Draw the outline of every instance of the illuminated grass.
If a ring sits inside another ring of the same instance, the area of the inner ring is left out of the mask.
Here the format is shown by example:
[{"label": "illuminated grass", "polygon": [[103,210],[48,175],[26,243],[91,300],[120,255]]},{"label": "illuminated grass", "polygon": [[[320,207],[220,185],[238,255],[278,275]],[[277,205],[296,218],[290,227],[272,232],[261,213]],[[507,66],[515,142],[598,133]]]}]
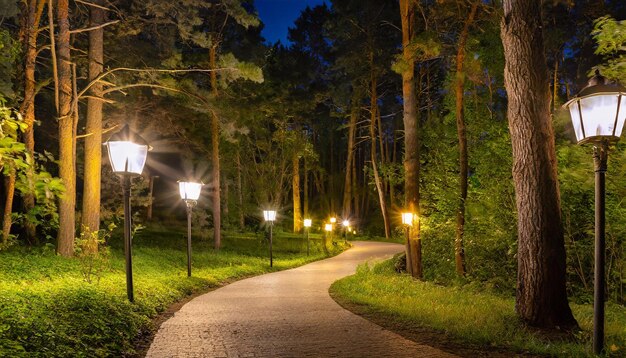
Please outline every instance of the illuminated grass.
[{"label": "illuminated grass", "polygon": [[[268,249],[262,234],[242,234],[226,233],[223,238],[223,248],[216,253],[208,241],[193,240],[193,277],[187,277],[186,264],[186,242],[185,229],[152,229],[141,233],[134,240],[133,260],[135,295],[135,304],[127,302],[123,252],[120,238],[113,239],[111,266],[102,276],[98,283],[86,283],[83,278],[79,261],[56,256],[51,250],[16,250],[0,253],[0,356],[21,357],[118,356],[133,352],[133,341],[139,336],[153,329],[151,319],[175,302],[194,292],[205,290],[235,279],[294,267],[325,257],[319,240],[312,240],[311,256],[306,257],[306,242],[299,236],[290,236],[278,233],[274,237],[274,268],[269,268]],[[332,249],[331,254],[339,253],[343,248],[341,243]]]},{"label": "illuminated grass", "polygon": [[[475,288],[463,287],[443,287],[432,283],[413,280],[409,276],[396,274],[393,269],[392,260],[371,267],[361,264],[356,274],[338,281],[331,286],[331,293],[341,301],[364,305],[369,313],[401,322],[417,327],[429,328],[446,334],[456,342],[479,347],[500,347],[515,351],[558,356],[591,356],[592,305],[571,305],[583,332],[571,341],[548,341],[537,333],[525,328],[516,317],[514,309],[514,299],[479,291]],[[606,341],[610,351],[609,355],[622,357],[626,352],[626,308],[615,305],[607,305]]]}]

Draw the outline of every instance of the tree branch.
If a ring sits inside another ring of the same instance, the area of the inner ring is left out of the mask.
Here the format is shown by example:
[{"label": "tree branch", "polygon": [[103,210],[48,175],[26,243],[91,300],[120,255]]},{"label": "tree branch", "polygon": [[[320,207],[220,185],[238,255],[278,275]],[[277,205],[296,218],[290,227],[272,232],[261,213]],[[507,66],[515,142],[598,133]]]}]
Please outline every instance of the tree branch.
[{"label": "tree branch", "polygon": [[86,32],[98,29],[114,24],[118,23],[121,20],[115,20],[106,23],[91,27],[88,28],[71,30],[70,33],[70,34],[74,34],[79,33]]}]

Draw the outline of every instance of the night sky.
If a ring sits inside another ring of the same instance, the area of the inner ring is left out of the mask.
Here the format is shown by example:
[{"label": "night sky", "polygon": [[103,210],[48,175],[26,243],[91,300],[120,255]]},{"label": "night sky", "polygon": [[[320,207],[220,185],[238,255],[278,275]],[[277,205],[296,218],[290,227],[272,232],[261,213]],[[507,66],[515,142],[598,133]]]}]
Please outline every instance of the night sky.
[{"label": "night sky", "polygon": [[263,37],[270,43],[274,43],[279,40],[284,44],[289,44],[287,39],[288,27],[293,27],[293,22],[307,6],[312,7],[323,3],[325,0],[256,0],[255,5],[258,11],[261,20],[265,26],[262,32]]}]

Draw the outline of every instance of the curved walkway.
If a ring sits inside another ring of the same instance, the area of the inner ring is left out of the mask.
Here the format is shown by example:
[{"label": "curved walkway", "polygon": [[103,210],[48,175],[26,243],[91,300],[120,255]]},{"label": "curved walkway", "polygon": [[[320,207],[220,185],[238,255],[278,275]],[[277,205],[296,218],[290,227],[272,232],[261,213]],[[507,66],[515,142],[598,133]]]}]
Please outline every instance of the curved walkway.
[{"label": "curved walkway", "polygon": [[329,287],[336,280],[354,273],[357,265],[368,260],[385,258],[403,250],[403,245],[372,242],[354,242],[354,247],[338,256],[293,269],[241,280],[193,299],[170,319],[162,324],[147,354],[148,357],[451,357],[454,356],[428,346],[417,344],[349,312],[338,305],[328,294]]}]

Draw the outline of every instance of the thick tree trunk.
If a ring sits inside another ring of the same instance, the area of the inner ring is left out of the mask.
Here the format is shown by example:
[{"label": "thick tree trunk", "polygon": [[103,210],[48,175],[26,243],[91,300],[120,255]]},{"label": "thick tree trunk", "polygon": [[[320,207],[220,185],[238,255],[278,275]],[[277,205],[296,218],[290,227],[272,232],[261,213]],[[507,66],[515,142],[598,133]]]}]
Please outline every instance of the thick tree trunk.
[{"label": "thick tree trunk", "polygon": [[[87,233],[99,231],[100,217],[101,176],[102,136],[102,112],[103,108],[101,83],[96,83],[91,86],[87,107],[86,130],[87,135],[84,140],[84,178],[81,231]],[[103,72],[103,36],[104,32],[103,28],[89,31],[89,80],[93,81]],[[94,6],[90,6],[90,26],[94,27],[105,23],[105,10]],[[105,1],[97,0],[93,4],[103,5]]]},{"label": "thick tree trunk", "polygon": [[68,257],[73,255],[74,248],[75,226],[76,182],[76,174],[74,158],[74,138],[73,134],[74,120],[72,113],[72,85],[70,48],[69,7],[68,0],[57,0],[57,19],[58,27],[57,48],[58,60],[59,102],[59,111],[58,115],[59,127],[59,175],[65,186],[65,194],[60,198],[59,209],[59,228],[57,240],[57,250],[59,254]]},{"label": "thick tree trunk", "polygon": [[419,228],[420,214],[419,200],[420,198],[419,185],[420,169],[419,156],[418,119],[414,72],[415,60],[408,44],[414,39],[415,9],[415,3],[410,0],[400,0],[400,8],[403,38],[403,58],[406,68],[402,75],[403,103],[403,114],[405,150],[405,159],[404,163],[405,173],[405,209],[415,214],[416,220],[410,228],[408,254],[413,267],[409,270],[413,277],[422,279],[421,245]]},{"label": "thick tree trunk", "polygon": [[303,160],[304,162],[303,185],[303,212],[304,218],[309,218],[309,175],[307,161],[305,156]]},{"label": "thick tree trunk", "polygon": [[[214,230],[214,247],[217,251],[221,246],[221,207],[220,166],[219,143],[219,120],[216,112],[213,111],[211,117],[211,131],[212,153],[213,200],[212,207]],[[216,64],[217,46],[212,46],[209,50],[209,65],[211,69],[216,69],[217,65]],[[211,71],[210,75],[212,90],[214,97],[218,97],[217,76],[217,71]]]},{"label": "thick tree trunk", "polygon": [[504,17],[501,24],[501,33],[505,58],[505,84],[509,101],[508,114],[513,153],[513,178],[515,187],[518,216],[518,271],[516,297],[516,310],[521,319],[529,325],[538,327],[567,329],[577,326],[568,304],[566,292],[566,257],[560,210],[560,201],[557,177],[554,135],[550,119],[550,100],[548,72],[544,53],[540,0],[504,0]]},{"label": "thick tree trunk", "polygon": [[[23,134],[24,141],[29,157],[29,166],[26,173],[27,176],[29,191],[23,195],[24,205],[24,209],[27,213],[33,209],[35,205],[34,186],[34,134],[36,82],[35,73],[37,54],[37,38],[39,26],[46,0],[29,0],[25,3],[26,9],[25,20],[23,24],[24,28],[22,29],[24,50],[24,100],[20,109],[24,122],[27,126]],[[35,245],[38,241],[36,235],[36,226],[27,219],[24,224],[25,233],[27,242]]]},{"label": "thick tree trunk", "polygon": [[351,217],[353,209],[352,207],[353,189],[352,177],[351,173],[352,163],[354,159],[355,141],[356,128],[361,106],[360,101],[361,101],[361,97],[359,89],[353,88],[353,94],[351,104],[351,111],[348,126],[348,141],[344,187],[342,211],[342,217],[347,218]]},{"label": "thick tree trunk", "polygon": [[[391,232],[387,209],[384,187],[378,169],[377,154],[376,128],[378,107],[377,102],[377,82],[373,68],[372,66],[371,83],[371,96],[370,103],[371,109],[370,126],[371,148],[371,159],[372,169],[374,176],[375,184],[378,195],[379,203],[383,219],[386,240],[390,238]],[[373,67],[373,55],[370,55],[370,63]]]},{"label": "thick tree trunk", "polygon": [[294,233],[299,233],[302,229],[303,222],[302,215],[301,199],[300,190],[300,171],[299,158],[298,154],[294,154],[292,160],[292,182],[293,204],[293,229]]},{"label": "thick tree trunk", "polygon": [[15,170],[11,170],[8,176],[5,176],[5,191],[6,197],[5,202],[4,213],[3,211],[2,242],[3,246],[6,246],[9,240],[12,223],[12,210],[15,188],[16,177]]},{"label": "thick tree trunk", "polygon": [[465,276],[466,270],[465,264],[464,237],[465,213],[465,205],[467,197],[468,185],[468,155],[466,129],[464,114],[464,92],[465,78],[464,69],[465,47],[470,27],[473,21],[480,1],[475,1],[472,6],[459,37],[457,45],[456,65],[455,92],[456,118],[459,152],[459,200],[456,218],[455,257],[455,261],[456,273],[460,276]]}]

